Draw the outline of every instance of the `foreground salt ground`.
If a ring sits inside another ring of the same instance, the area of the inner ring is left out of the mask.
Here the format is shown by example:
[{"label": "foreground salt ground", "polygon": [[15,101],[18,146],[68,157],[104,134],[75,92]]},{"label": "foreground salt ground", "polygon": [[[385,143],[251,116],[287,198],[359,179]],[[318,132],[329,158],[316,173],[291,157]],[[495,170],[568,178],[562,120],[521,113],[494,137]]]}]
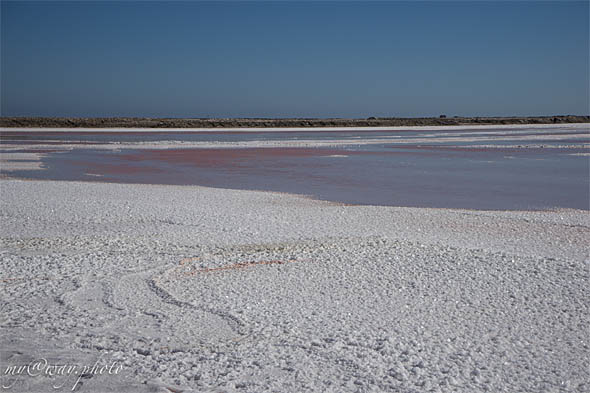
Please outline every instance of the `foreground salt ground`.
[{"label": "foreground salt ground", "polygon": [[77,378],[31,377],[9,378],[3,374],[6,365],[26,363],[42,356],[55,363],[93,364],[97,359],[124,365],[120,373],[109,375],[87,375],[76,383],[78,391],[149,391],[274,392],[487,391],[589,391],[590,370],[589,328],[590,218],[587,211],[521,212],[491,212],[336,205],[283,194],[187,187],[3,180],[1,186],[1,336],[2,383],[13,386],[5,391],[49,391],[56,382],[69,392]]}]

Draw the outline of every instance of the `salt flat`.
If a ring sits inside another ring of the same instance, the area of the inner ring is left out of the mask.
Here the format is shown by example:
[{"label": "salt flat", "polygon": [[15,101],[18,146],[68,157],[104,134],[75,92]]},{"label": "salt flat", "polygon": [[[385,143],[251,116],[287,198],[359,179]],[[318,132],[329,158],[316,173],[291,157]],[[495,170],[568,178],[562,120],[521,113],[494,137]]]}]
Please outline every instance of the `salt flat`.
[{"label": "salt flat", "polygon": [[[1,180],[1,194],[1,373],[5,391],[46,392],[56,386],[86,392],[134,391],[189,392],[378,392],[589,391],[590,373],[589,323],[590,217],[588,211],[570,210],[511,212],[339,205],[281,193],[229,190],[191,186],[167,186],[45,181]],[[59,376],[6,376],[6,367],[43,357],[51,364],[93,364],[97,361],[123,366],[118,373]]]}]

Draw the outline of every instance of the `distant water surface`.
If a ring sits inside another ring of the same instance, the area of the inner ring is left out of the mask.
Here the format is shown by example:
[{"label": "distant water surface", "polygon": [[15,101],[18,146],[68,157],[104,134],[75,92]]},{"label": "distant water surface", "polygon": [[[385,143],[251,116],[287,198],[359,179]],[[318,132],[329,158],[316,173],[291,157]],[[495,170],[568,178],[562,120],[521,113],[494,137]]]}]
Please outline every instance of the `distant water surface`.
[{"label": "distant water surface", "polygon": [[[497,129],[445,131],[365,131],[357,130],[289,132],[149,132],[20,132],[1,133],[2,145],[12,147],[14,151],[31,152],[43,147],[46,155],[41,160],[46,169],[31,171],[14,171],[9,176],[22,178],[213,186],[224,188],[266,190],[308,195],[320,199],[353,204],[506,210],[523,209],[531,210],[561,207],[568,208],[589,209],[589,137],[587,129],[554,127],[550,129]],[[70,145],[67,150],[60,150],[61,145]],[[167,149],[158,145],[167,143]],[[46,149],[55,145],[55,151]]]}]

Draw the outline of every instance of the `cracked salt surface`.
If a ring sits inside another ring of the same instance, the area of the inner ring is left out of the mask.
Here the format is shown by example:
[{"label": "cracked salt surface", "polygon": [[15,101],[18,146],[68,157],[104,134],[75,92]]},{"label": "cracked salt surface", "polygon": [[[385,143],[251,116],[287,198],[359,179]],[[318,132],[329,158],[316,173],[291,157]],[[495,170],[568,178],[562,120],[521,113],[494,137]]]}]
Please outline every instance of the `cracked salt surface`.
[{"label": "cracked salt surface", "polygon": [[[115,375],[85,375],[76,388],[82,392],[190,392],[379,392],[588,391],[590,376],[589,330],[590,216],[587,211],[572,210],[504,212],[338,205],[285,194],[194,187],[4,180],[0,182],[1,218],[1,366],[24,363],[43,356],[54,362],[92,364],[98,359],[121,362],[123,370]],[[8,391],[44,392],[52,390],[52,377],[20,377]],[[2,384],[11,380],[2,374]],[[62,390],[71,390],[72,380]]]}]

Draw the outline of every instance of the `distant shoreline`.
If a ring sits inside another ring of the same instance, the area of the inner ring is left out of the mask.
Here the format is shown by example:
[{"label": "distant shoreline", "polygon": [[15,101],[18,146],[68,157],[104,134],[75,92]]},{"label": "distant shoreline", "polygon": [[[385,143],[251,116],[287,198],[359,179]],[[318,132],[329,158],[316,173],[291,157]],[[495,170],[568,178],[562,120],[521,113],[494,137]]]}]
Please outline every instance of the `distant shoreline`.
[{"label": "distant shoreline", "polygon": [[384,132],[448,131],[475,130],[514,130],[535,128],[536,129],[579,129],[585,126],[590,130],[590,121],[586,123],[553,123],[541,124],[537,123],[521,124],[483,124],[459,125],[413,126],[378,127],[282,127],[271,128],[273,127],[211,128],[172,128],[106,127],[96,127],[92,128],[78,127],[0,127],[0,133],[11,134],[37,133],[42,134],[50,134],[57,133],[61,134],[72,133],[78,134],[83,133],[103,134],[116,133],[138,133],[142,134],[153,133],[184,133],[188,134],[199,133],[227,134],[248,133],[311,133],[315,132],[330,133],[338,133],[352,131],[359,133]]},{"label": "distant shoreline", "polygon": [[193,119],[171,118],[61,118],[31,117],[0,117],[0,127],[5,128],[150,128],[206,129],[249,128],[254,129],[277,128],[288,128],[383,127],[445,126],[510,125],[584,123],[590,123],[590,116],[564,115],[557,116],[513,117],[451,117],[421,118],[397,118],[373,117],[362,119],[354,119],[332,118],[328,119],[310,118],[288,118],[276,119],[254,118]]}]

